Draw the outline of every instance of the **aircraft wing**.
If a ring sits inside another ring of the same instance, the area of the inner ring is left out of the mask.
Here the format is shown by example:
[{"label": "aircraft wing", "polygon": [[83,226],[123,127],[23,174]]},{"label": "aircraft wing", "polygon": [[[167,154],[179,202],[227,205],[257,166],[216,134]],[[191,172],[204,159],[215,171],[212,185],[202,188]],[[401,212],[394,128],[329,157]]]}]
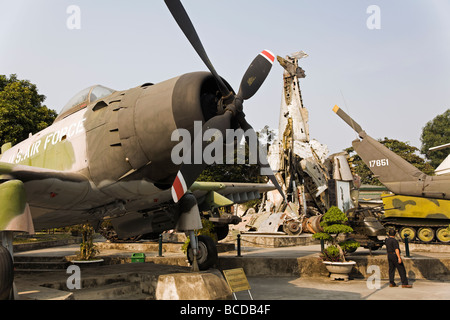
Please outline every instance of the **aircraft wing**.
[{"label": "aircraft wing", "polygon": [[30,208],[33,208],[33,220],[36,215],[44,214],[50,210],[60,209],[65,210],[69,210],[84,201],[91,188],[90,184],[86,176],[76,173],[64,172],[22,165],[0,162],[0,178],[3,182],[0,185],[0,230],[25,231],[32,233],[34,228],[31,218]]},{"label": "aircraft wing", "polygon": [[23,165],[0,162],[0,175],[2,175],[2,178],[8,180],[14,180],[12,179],[20,180],[23,182],[27,182],[35,180],[58,179],[63,181],[74,182],[84,182],[89,180],[84,176],[78,173],[60,171],[35,167]]},{"label": "aircraft wing", "polygon": [[[87,209],[92,206],[92,202],[88,194],[91,189],[91,185],[87,177],[79,173],[73,172],[67,172],[8,163],[0,162],[0,171],[1,179],[8,181],[19,181],[24,184],[26,193],[26,201],[31,207],[44,208],[53,210],[58,209],[64,209],[66,210],[73,209],[76,204],[78,210]],[[221,206],[230,205],[234,203],[241,203],[260,198],[260,194],[266,192],[277,189],[273,184],[251,183],[215,182],[197,182],[191,186],[190,190],[201,203],[207,200],[217,206]],[[83,209],[83,203],[87,205]]]},{"label": "aircraft wing", "polygon": [[260,194],[269,191],[275,190],[276,188],[273,184],[253,183],[216,182],[202,182],[196,181],[190,188],[191,191],[201,203],[202,198],[211,201],[218,206],[230,205],[236,203],[241,203],[260,198]]},{"label": "aircraft wing", "polygon": [[79,205],[84,199],[91,189],[90,183],[87,177],[79,173],[71,172],[67,172],[8,163],[0,162],[0,174],[2,180],[11,181],[19,181],[23,184],[26,195],[26,202],[32,207],[51,209],[70,209],[75,205]]}]

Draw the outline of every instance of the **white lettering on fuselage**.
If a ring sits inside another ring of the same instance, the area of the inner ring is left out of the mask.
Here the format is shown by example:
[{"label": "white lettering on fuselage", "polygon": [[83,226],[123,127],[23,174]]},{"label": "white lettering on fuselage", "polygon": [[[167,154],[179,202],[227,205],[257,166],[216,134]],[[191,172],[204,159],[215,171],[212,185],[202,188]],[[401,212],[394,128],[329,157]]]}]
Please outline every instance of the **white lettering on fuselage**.
[{"label": "white lettering on fuselage", "polygon": [[84,132],[84,125],[83,124],[86,119],[84,118],[80,120],[53,132],[27,146],[26,148],[20,149],[10,157],[9,162],[18,164],[19,163],[38,154],[39,152],[44,151],[51,145],[55,145],[63,140],[68,139],[83,132]]}]

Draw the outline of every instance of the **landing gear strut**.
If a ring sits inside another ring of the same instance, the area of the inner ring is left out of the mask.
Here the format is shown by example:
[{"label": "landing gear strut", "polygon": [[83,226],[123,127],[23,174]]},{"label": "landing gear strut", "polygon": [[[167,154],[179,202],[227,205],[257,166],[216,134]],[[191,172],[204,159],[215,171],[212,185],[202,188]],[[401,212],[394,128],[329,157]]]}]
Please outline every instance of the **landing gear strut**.
[{"label": "landing gear strut", "polygon": [[216,245],[211,238],[204,236],[197,236],[194,230],[199,230],[203,228],[201,221],[200,214],[195,196],[187,192],[179,202],[181,213],[176,229],[185,232],[190,238],[190,244],[187,253],[187,257],[192,266],[192,271],[197,272],[200,270],[206,270],[215,264],[218,258]]},{"label": "landing gear strut", "polygon": [[[189,261],[192,266],[192,271],[197,272],[199,271],[198,260],[199,249],[197,235],[196,237],[195,231],[189,231],[190,243],[188,253],[188,260],[191,256],[191,260]],[[190,255],[189,253],[190,250]]]},{"label": "landing gear strut", "polygon": [[[206,270],[212,267],[217,262],[218,256],[217,248],[214,242],[210,237],[201,235],[199,236],[195,236],[196,240],[196,245],[192,241],[192,236],[190,236],[191,241],[187,253],[187,257],[189,262],[193,267],[193,271],[195,271],[195,267],[198,267],[197,271],[200,270]],[[195,252],[194,246],[197,245],[197,249]]]}]

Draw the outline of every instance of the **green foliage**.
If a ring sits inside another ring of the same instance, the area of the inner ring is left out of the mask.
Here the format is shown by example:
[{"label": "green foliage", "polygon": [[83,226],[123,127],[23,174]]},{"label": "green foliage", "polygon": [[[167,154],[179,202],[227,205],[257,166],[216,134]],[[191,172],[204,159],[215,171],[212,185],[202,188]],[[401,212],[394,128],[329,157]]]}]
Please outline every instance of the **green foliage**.
[{"label": "green foliage", "polygon": [[[341,248],[341,243],[337,243],[337,238],[339,234],[344,234],[353,232],[353,229],[345,223],[348,219],[344,212],[341,211],[338,207],[332,206],[322,217],[321,225],[324,231],[322,232],[313,234],[313,238],[326,241],[326,242],[331,244],[322,252],[322,258],[326,261],[345,261],[344,253],[352,251],[352,248],[356,249],[360,245],[355,241],[347,241],[342,244],[345,249]],[[336,250],[338,250],[338,258],[336,258]]]},{"label": "green foliage", "polygon": [[266,178],[260,175],[260,170],[258,165],[240,164],[212,164],[207,167],[197,179],[198,181],[215,182],[213,181],[228,182],[258,183],[264,183]]},{"label": "green foliage", "polygon": [[93,242],[94,230],[92,226],[87,223],[81,226],[82,243],[80,245],[80,252],[78,256],[79,260],[92,260],[99,252],[99,251],[96,246]]},{"label": "green foliage", "polygon": [[333,224],[341,224],[347,221],[348,219],[344,212],[341,211],[338,207],[334,206],[331,206],[324,216],[323,215],[321,223],[320,223],[322,227],[329,226]]},{"label": "green foliage", "polygon": [[430,163],[433,168],[437,168],[442,161],[446,158],[450,151],[450,149],[448,148],[441,150],[433,151],[429,151],[430,148],[445,144],[450,143],[450,109],[447,109],[444,113],[437,116],[432,120],[428,122],[422,130],[421,139],[422,144],[421,149],[421,153],[425,155],[430,161]]},{"label": "green foliage", "polygon": [[333,238],[332,237],[330,234],[323,232],[317,232],[319,233],[314,233],[313,236],[314,239],[328,241],[332,241]]},{"label": "green foliage", "polygon": [[[254,183],[267,183],[267,177],[260,175],[260,166],[256,164],[249,164],[249,149],[248,144],[240,145],[240,148],[245,148],[245,164],[238,164],[238,142],[235,141],[233,164],[226,164],[226,157],[224,151],[224,159],[223,164],[213,164],[208,166],[197,179],[199,181],[212,181],[231,182]],[[274,137],[274,132],[267,127],[266,125],[261,131],[256,133],[262,143],[267,143],[266,147],[267,149]]]},{"label": "green foliage", "polygon": [[353,252],[361,245],[357,242],[352,240],[349,240],[339,243],[339,245],[342,249],[345,255],[346,254],[352,252]]},{"label": "green foliage", "polygon": [[322,259],[326,261],[339,262],[341,261],[340,255],[340,251],[338,247],[334,245],[331,245],[324,249],[324,250],[322,253]]},{"label": "green foliage", "polygon": [[47,108],[43,103],[46,97],[39,94],[36,86],[27,80],[19,80],[15,74],[9,76],[0,75],[0,145],[10,141],[13,145],[27,138],[30,133],[36,133],[42,130],[52,123],[57,115],[55,111]]},{"label": "green foliage", "polygon": [[336,206],[332,206],[322,217],[322,222],[321,220],[320,224],[325,232],[317,233],[313,234],[313,238],[323,240],[330,241],[335,243],[335,239],[339,234],[344,233],[350,233],[354,230],[349,226],[344,224],[348,219],[346,215]]},{"label": "green foliage", "polygon": [[203,228],[202,229],[198,231],[198,235],[202,235],[207,236],[213,239],[215,243],[216,241],[217,243],[217,236],[214,230],[214,224],[210,220],[203,218],[202,219],[202,224]]},{"label": "green foliage", "polygon": [[323,227],[325,233],[332,234],[349,233],[353,232],[353,230],[350,226],[341,224],[334,224],[327,226]]},{"label": "green foliage", "polygon": [[[207,236],[211,238],[216,242],[217,242],[217,235],[214,231],[214,226],[213,222],[212,222],[207,219],[203,218],[201,219],[203,228],[197,231],[196,234],[197,236],[202,235]],[[190,241],[190,237],[188,236],[181,249],[184,253],[186,253],[188,249]]]},{"label": "green foliage", "polygon": [[[416,153],[420,150],[407,142],[403,142],[385,137],[383,140],[379,139],[379,142],[410,163],[426,174],[433,175],[434,171],[432,165]],[[352,164],[352,169],[353,173],[358,175],[361,179],[361,184],[377,185],[382,186],[382,183],[378,180],[359,155],[357,155],[352,147],[345,149],[345,151],[351,156],[350,160]]]}]

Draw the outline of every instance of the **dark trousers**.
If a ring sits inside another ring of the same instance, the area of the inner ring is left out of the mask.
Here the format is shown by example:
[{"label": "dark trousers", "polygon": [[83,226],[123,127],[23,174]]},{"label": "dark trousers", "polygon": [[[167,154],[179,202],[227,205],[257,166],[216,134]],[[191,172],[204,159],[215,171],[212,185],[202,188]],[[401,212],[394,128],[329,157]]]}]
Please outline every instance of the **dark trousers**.
[{"label": "dark trousers", "polygon": [[394,280],[395,276],[395,270],[397,269],[399,273],[401,280],[402,285],[407,285],[408,283],[405,267],[404,268],[403,261],[399,265],[397,256],[394,252],[394,254],[389,253],[388,255],[389,271],[389,280],[391,284],[395,284]]}]

